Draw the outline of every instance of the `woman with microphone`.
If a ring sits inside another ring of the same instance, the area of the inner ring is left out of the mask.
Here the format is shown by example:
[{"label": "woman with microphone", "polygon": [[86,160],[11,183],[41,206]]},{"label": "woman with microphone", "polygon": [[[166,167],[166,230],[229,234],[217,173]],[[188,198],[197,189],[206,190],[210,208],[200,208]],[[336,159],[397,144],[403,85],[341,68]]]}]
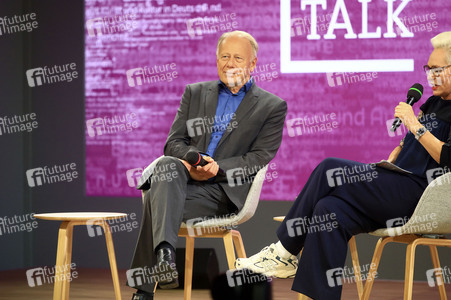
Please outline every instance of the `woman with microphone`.
[{"label": "woman with microphone", "polygon": [[[245,268],[270,276],[282,278],[295,277],[292,289],[316,300],[331,300],[340,299],[342,286],[331,282],[331,276],[341,277],[333,273],[335,269],[343,268],[346,257],[348,240],[356,234],[369,232],[389,226],[390,220],[410,217],[428,183],[426,172],[435,168],[451,168],[451,32],[444,32],[431,39],[433,49],[425,69],[433,94],[421,107],[419,117],[415,117],[412,106],[402,102],[395,109],[394,116],[400,119],[409,131],[398,147],[393,150],[388,159],[394,170],[338,158],[328,158],[322,161],[313,172],[277,231],[279,241],[266,247],[260,252],[249,258],[237,259],[236,265],[238,269]],[[299,262],[296,256],[303,249]]]}]

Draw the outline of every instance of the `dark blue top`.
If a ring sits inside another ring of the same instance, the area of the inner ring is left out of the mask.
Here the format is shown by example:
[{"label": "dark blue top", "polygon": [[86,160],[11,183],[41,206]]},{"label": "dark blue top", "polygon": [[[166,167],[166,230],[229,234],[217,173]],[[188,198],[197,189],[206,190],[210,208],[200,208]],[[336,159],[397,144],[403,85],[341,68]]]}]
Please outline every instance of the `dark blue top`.
[{"label": "dark blue top", "polygon": [[211,136],[209,144],[206,153],[212,158],[219,142],[223,135],[226,129],[228,130],[232,130],[227,128],[230,121],[235,118],[235,113],[237,109],[244,97],[247,92],[251,88],[253,81],[252,76],[247,83],[235,94],[231,92],[223,82],[219,81],[218,83],[219,87],[219,91],[218,102]]},{"label": "dark blue top", "polygon": [[[431,96],[420,108],[424,115],[420,120],[420,123],[424,125],[436,138],[446,143],[448,140],[450,135],[451,121],[451,100],[444,100],[436,96]],[[410,132],[405,135],[404,145],[396,160],[395,164],[401,168],[410,171],[414,174],[424,178],[426,178],[426,172],[431,169],[440,168],[439,164],[435,161],[421,144],[420,142],[415,139],[415,135]]]}]

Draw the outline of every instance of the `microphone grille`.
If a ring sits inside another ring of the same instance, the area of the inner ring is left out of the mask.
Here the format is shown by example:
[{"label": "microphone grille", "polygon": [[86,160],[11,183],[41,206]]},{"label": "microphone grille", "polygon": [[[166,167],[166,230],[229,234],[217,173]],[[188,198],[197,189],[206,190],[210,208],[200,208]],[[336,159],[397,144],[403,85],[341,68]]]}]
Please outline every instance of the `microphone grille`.
[{"label": "microphone grille", "polygon": [[421,84],[417,83],[415,83],[409,90],[407,94],[407,97],[413,97],[414,99],[414,103],[418,101],[422,96],[423,92],[423,87]]},{"label": "microphone grille", "polygon": [[192,150],[187,152],[184,158],[189,164],[194,165],[199,162],[199,160],[200,154],[197,152]]}]

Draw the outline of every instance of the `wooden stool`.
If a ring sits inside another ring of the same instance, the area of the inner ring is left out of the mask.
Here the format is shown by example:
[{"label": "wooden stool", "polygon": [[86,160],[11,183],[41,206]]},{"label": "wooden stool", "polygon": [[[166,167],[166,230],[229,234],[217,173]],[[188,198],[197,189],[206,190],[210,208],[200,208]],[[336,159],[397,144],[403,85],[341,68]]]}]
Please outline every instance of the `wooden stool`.
[{"label": "wooden stool", "polygon": [[[110,228],[106,220],[119,218],[128,216],[127,214],[121,213],[86,212],[75,212],[73,213],[52,213],[36,214],[33,216],[40,219],[49,220],[62,221],[59,231],[58,238],[57,255],[55,269],[55,278],[53,300],[65,300],[69,299],[69,293],[71,269],[66,267],[71,264],[73,226],[80,225],[100,225],[104,230],[110,264],[116,300],[121,300],[121,295],[115,255],[113,242]],[[64,278],[67,280],[56,280],[60,278]]]}]

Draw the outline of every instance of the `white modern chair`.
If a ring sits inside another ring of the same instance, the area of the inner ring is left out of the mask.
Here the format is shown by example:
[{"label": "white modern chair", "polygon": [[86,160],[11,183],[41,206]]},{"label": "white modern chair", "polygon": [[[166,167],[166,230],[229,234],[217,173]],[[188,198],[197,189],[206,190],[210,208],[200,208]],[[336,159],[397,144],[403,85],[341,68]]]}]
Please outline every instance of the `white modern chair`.
[{"label": "white modern chair", "polygon": [[451,247],[451,240],[446,238],[443,234],[451,234],[451,172],[441,176],[430,183],[422,195],[412,216],[407,223],[400,227],[378,229],[370,234],[381,237],[378,242],[375,249],[369,274],[364,287],[363,298],[365,300],[369,299],[370,294],[374,280],[374,274],[376,274],[384,246],[390,242],[394,242],[407,244],[405,273],[404,300],[408,300],[412,299],[413,278],[414,270],[415,251],[417,245],[427,245],[430,249],[434,270],[431,269],[431,277],[427,280],[436,279],[439,290],[441,300],[447,299],[446,293],[437,250],[436,246],[442,246]]},{"label": "white modern chair", "polygon": [[[254,179],[244,205],[238,214],[229,217],[208,219],[194,224],[188,224],[182,223],[178,236],[186,238],[185,267],[184,292],[184,300],[191,300],[193,263],[194,247],[194,238],[223,238],[229,269],[235,269],[236,254],[240,258],[245,258],[246,255],[242,239],[239,231],[232,229],[238,225],[244,223],[254,215],[258,205],[262,187],[265,177],[267,166],[259,170]],[[153,161],[143,172],[144,175],[154,169],[156,164],[162,156]]]}]

